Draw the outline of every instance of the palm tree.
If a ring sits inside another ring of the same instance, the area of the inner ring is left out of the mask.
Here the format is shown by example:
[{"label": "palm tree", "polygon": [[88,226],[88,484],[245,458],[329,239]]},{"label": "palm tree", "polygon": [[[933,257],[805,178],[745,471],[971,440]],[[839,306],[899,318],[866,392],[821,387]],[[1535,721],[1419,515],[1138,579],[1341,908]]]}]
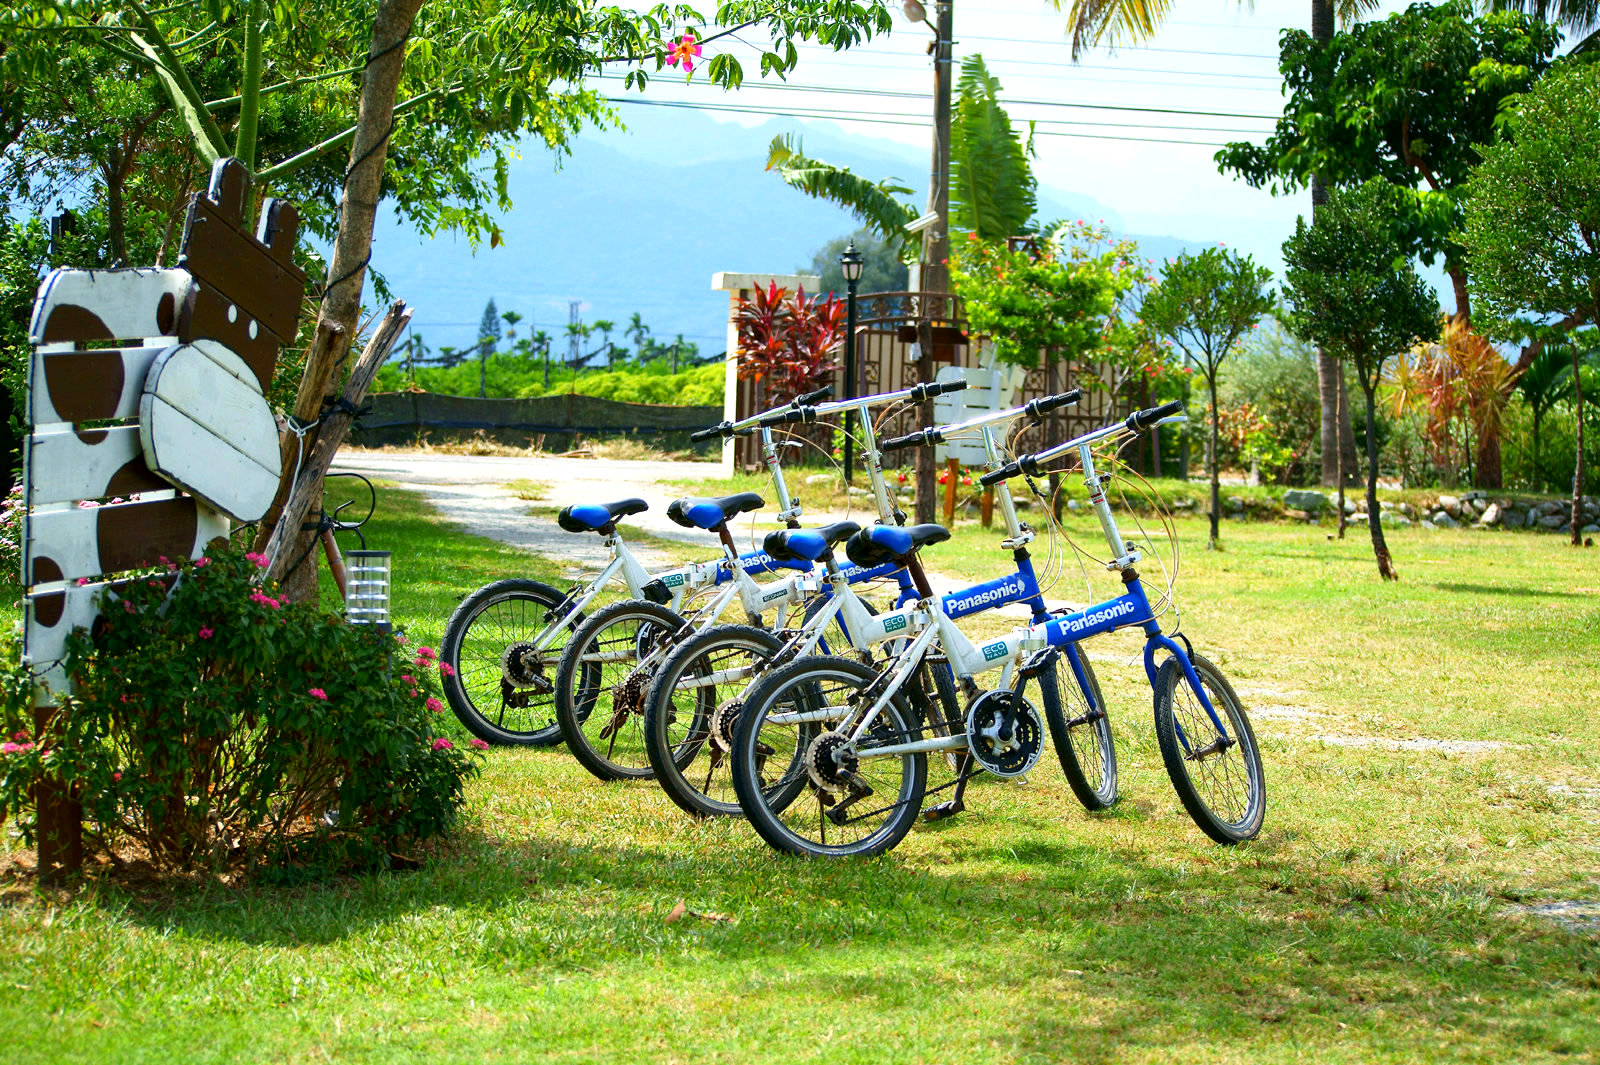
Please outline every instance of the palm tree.
[{"label": "palm tree", "polygon": [[1533,465],[1536,488],[1543,489],[1548,487],[1542,461],[1541,428],[1542,421],[1555,404],[1571,395],[1573,390],[1572,361],[1572,349],[1569,343],[1554,343],[1545,345],[1516,384],[1533,417],[1532,430]]},{"label": "palm tree", "polygon": [[800,139],[790,133],[773,138],[765,170],[775,171],[786,183],[812,197],[829,200],[850,210],[856,218],[892,244],[901,245],[907,236],[903,227],[917,217],[916,209],[896,197],[911,194],[913,190],[892,178],[874,183],[842,167],[805,156]]},{"label": "palm tree", "polygon": [[607,369],[615,369],[616,352],[610,340],[610,333],[616,329],[615,322],[608,320],[598,320],[592,324],[591,329],[601,333],[603,341],[600,351],[604,351],[607,358]]}]

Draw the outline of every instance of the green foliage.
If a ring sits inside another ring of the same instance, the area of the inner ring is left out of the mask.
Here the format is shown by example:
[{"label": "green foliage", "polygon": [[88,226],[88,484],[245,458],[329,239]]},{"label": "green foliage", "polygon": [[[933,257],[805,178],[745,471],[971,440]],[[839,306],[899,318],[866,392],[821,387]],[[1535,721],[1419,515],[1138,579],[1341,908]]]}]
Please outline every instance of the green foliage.
[{"label": "green foliage", "polygon": [[[548,389],[542,382],[542,364],[536,357],[502,352],[490,358],[484,366],[489,398],[522,398],[571,393],[594,396],[625,402],[683,406],[722,405],[726,368],[720,360],[671,373],[669,361],[662,359],[608,371],[588,370],[574,374],[569,368],[553,369]],[[409,378],[403,363],[390,362],[380,370],[373,391],[399,391],[411,387],[446,395],[477,395],[479,373],[477,365],[448,368],[418,366]]]},{"label": "green foliage", "polygon": [[885,243],[901,247],[905,242],[904,226],[916,217],[916,210],[896,197],[912,193],[911,189],[890,178],[874,183],[842,167],[807,157],[800,139],[791,133],[774,137],[770,145],[766,170],[775,171],[785,183],[814,198],[829,200],[850,210],[857,219],[882,238]]},{"label": "green foliage", "polygon": [[1286,482],[1299,484],[1315,477],[1320,467],[1320,405],[1314,349],[1287,330],[1277,319],[1270,319],[1241,343],[1230,364],[1226,381],[1218,385],[1222,404],[1232,407],[1250,403],[1268,428],[1272,447],[1288,452],[1282,463],[1271,464]]},{"label": "green foliage", "polygon": [[1133,275],[1118,268],[1123,256],[1114,248],[1089,248],[1087,240],[1092,231],[1063,227],[1025,247],[1009,250],[1004,241],[984,241],[974,232],[952,246],[950,269],[953,286],[960,296],[972,332],[992,339],[997,360],[1007,364],[1037,368],[1044,353],[1052,360],[1076,361],[1104,348],[1107,322]]},{"label": "green foliage", "polygon": [[858,294],[906,291],[909,283],[907,266],[899,260],[896,251],[897,243],[883,238],[865,226],[852,234],[829,241],[816,252],[807,272],[819,277],[818,293],[830,292],[843,297],[848,291],[838,259],[852,241],[863,258],[863,272],[857,287]]},{"label": "green foliage", "polygon": [[1282,35],[1280,66],[1289,99],[1273,136],[1263,145],[1232,143],[1216,154],[1220,169],[1234,171],[1252,185],[1284,193],[1306,186],[1315,174],[1328,186],[1359,184],[1375,176],[1411,192],[1394,207],[1395,246],[1430,263],[1442,253],[1448,267],[1459,267],[1460,250],[1451,234],[1460,221],[1458,201],[1462,184],[1479,159],[1478,146],[1493,139],[1507,100],[1530,86],[1547,66],[1560,38],[1560,31],[1530,16],[1505,12],[1474,16],[1470,4],[1459,0],[1439,5],[1416,4],[1401,13],[1336,34],[1330,42],[1320,43],[1301,30],[1288,30]]},{"label": "green foliage", "polygon": [[1503,324],[1521,313],[1567,318],[1567,326],[1600,319],[1600,143],[1600,67],[1568,61],[1552,69],[1533,90],[1518,101],[1509,137],[1483,146],[1484,160],[1468,184],[1463,240],[1475,276],[1481,305]]},{"label": "green foliage", "polygon": [[1036,207],[1036,182],[1027,159],[1033,155],[1032,136],[1025,145],[1012,127],[1011,119],[999,103],[1000,83],[987,69],[981,55],[974,54],[963,60],[952,122],[949,186],[951,230],[976,233],[981,240],[996,241],[1027,232]]},{"label": "green foliage", "polygon": [[1218,366],[1274,306],[1274,294],[1268,286],[1272,272],[1256,265],[1251,257],[1214,246],[1191,256],[1187,251],[1163,265],[1160,282],[1142,302],[1143,319],[1160,334],[1169,337],[1214,386]]},{"label": "green foliage", "polygon": [[277,598],[274,587],[256,585],[258,557],[227,550],[116,587],[103,593],[104,623],[93,639],[80,633],[69,642],[69,667],[77,686],[41,733],[33,732],[30,684],[14,658],[0,685],[8,747],[0,756],[0,803],[26,832],[31,832],[31,793],[41,778],[71,785],[82,799],[91,845],[108,854],[128,839],[140,845],[154,865],[169,869],[258,867],[290,859],[320,863],[375,862],[446,832],[455,824],[466,781],[479,770],[476,758],[443,736],[433,650],[420,647],[414,660],[400,638]]},{"label": "green foliage", "polygon": [[1379,179],[1373,179],[1355,188],[1335,191],[1310,227],[1300,218],[1295,233],[1284,245],[1286,294],[1291,307],[1287,322],[1298,336],[1327,350],[1352,366],[1369,392],[1375,389],[1383,362],[1416,344],[1439,336],[1439,312],[1435,292],[1423,282],[1398,248],[1395,229],[1405,193]]}]

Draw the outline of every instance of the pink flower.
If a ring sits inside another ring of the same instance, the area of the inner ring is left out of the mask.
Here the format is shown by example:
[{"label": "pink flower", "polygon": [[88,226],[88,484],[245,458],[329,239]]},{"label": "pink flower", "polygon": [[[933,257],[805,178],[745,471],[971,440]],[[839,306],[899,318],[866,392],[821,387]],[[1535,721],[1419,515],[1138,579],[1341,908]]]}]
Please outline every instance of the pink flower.
[{"label": "pink flower", "polygon": [[435,651],[430,647],[426,646],[418,647],[418,658],[425,661],[435,659],[437,656]]},{"label": "pink flower", "polygon": [[130,601],[124,600],[124,604],[125,612],[131,614],[136,612],[136,608]]},{"label": "pink flower", "polygon": [[197,569],[209,565],[211,560],[207,556],[203,556],[193,563]]},{"label": "pink flower", "polygon": [[198,637],[201,639],[210,639],[214,634],[214,629],[202,626],[198,632]]},{"label": "pink flower", "polygon": [[692,31],[686,31],[682,38],[671,46],[669,53],[668,65],[677,66],[681,60],[683,70],[687,73],[692,72],[694,59],[702,54],[702,49]]},{"label": "pink flower", "polygon": [[415,685],[416,682],[414,678],[411,674],[403,674],[400,678],[401,680],[409,685]]},{"label": "pink flower", "polygon": [[443,704],[436,698],[431,696],[426,699],[425,706],[429,711],[436,713],[442,712]]},{"label": "pink flower", "polygon": [[324,689],[318,688],[309,688],[309,694],[313,697],[324,701],[328,700],[328,696]]},{"label": "pink flower", "polygon": [[470,744],[473,748],[481,750],[487,750],[490,745],[485,741],[479,738],[474,738],[470,740]]},{"label": "pink flower", "polygon": [[455,668],[448,663],[440,662],[439,665],[439,669],[442,676],[453,676],[456,672]]},{"label": "pink flower", "polygon": [[454,745],[451,741],[445,738],[437,738],[432,741],[431,748],[436,751],[438,750],[452,749]]},{"label": "pink flower", "polygon": [[76,584],[80,587],[87,586],[90,582],[90,578],[86,577],[77,578]]},{"label": "pink flower", "polygon": [[25,752],[33,747],[33,743],[21,743],[7,742],[0,745],[0,753],[8,754]]},{"label": "pink flower", "polygon": [[417,688],[414,687],[410,689],[409,694],[411,698],[418,698],[420,694]]},{"label": "pink flower", "polygon": [[245,557],[250,561],[260,568],[267,568],[271,562],[265,554],[254,552],[248,552]]},{"label": "pink flower", "polygon": [[398,644],[404,645],[409,642],[408,636],[404,633],[395,633],[395,639]]},{"label": "pink flower", "polygon": [[275,610],[280,608],[281,605],[278,599],[266,595],[260,592],[253,592],[250,597],[250,601],[270,607]]},{"label": "pink flower", "polygon": [[122,777],[122,773],[119,771],[115,771],[112,775],[112,779],[114,782],[119,781]]}]

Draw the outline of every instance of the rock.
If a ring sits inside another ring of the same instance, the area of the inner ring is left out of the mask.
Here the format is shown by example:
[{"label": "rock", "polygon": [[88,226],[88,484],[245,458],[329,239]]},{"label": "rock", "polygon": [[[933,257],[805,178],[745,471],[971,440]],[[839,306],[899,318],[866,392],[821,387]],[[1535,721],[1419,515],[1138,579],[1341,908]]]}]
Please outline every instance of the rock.
[{"label": "rock", "polygon": [[1417,512],[1409,502],[1401,502],[1398,507],[1402,515],[1411,518],[1417,517]]},{"label": "rock", "polygon": [[1480,515],[1484,513],[1488,505],[1486,500],[1480,495],[1473,498],[1465,504],[1476,515]]},{"label": "rock", "polygon": [[1078,500],[1074,499],[1069,499],[1067,502],[1067,509],[1071,511],[1076,511],[1082,509],[1082,507]]},{"label": "rock", "polygon": [[1564,523],[1561,516],[1553,514],[1548,514],[1537,519],[1537,526],[1541,529],[1547,531],[1553,531],[1559,529]]},{"label": "rock", "polygon": [[1284,493],[1283,502],[1285,507],[1315,513],[1328,506],[1330,502],[1328,495],[1319,491],[1303,489],[1290,489]]},{"label": "rock", "polygon": [[1551,516],[1559,513],[1564,509],[1563,504],[1553,501],[1545,501],[1539,505],[1538,512],[1544,516]]},{"label": "rock", "polygon": [[1460,523],[1446,511],[1440,510],[1432,516],[1431,522],[1434,526],[1440,528],[1456,528],[1460,526]]},{"label": "rock", "polygon": [[1394,509],[1396,504],[1392,501],[1386,500],[1379,500],[1380,509],[1386,512]]},{"label": "rock", "polygon": [[1500,507],[1497,503],[1491,503],[1484,511],[1479,520],[1482,524],[1492,526],[1500,523],[1502,519],[1502,511]]},{"label": "rock", "polygon": [[1384,526],[1394,528],[1402,528],[1409,527],[1412,523],[1409,519],[1391,510],[1386,510],[1381,513],[1380,522]]},{"label": "rock", "polygon": [[1425,519],[1420,522],[1420,528],[1431,530],[1438,528],[1431,520]]},{"label": "rock", "polygon": [[1503,515],[1502,522],[1503,526],[1507,528],[1521,528],[1527,523],[1527,512],[1513,509],[1508,511]]},{"label": "rock", "polygon": [[1183,498],[1174,501],[1173,505],[1174,509],[1183,510],[1192,510],[1198,505],[1194,499],[1187,498]]},{"label": "rock", "polygon": [[1228,496],[1226,503],[1227,509],[1231,511],[1241,511],[1245,508],[1245,503],[1242,497],[1236,496]]},{"label": "rock", "polygon": [[1580,534],[1585,535],[1590,535],[1596,533],[1600,533],[1600,524],[1591,523],[1591,524],[1585,526],[1580,529]]},{"label": "rock", "polygon": [[1440,495],[1437,505],[1453,518],[1459,517],[1461,502],[1459,498],[1451,495]]},{"label": "rock", "polygon": [[1284,511],[1284,516],[1293,520],[1302,521],[1309,521],[1313,518],[1312,514],[1304,510],[1292,509],[1286,508]]},{"label": "rock", "polygon": [[861,487],[851,486],[848,490],[849,497],[867,498],[871,498],[873,494],[871,490]]},{"label": "rock", "polygon": [[1347,497],[1345,501],[1344,508],[1346,515],[1352,515],[1357,512],[1357,505],[1355,501]]},{"label": "rock", "polygon": [[829,483],[835,480],[835,475],[830,473],[818,473],[807,476],[804,483],[811,485],[816,485]]}]

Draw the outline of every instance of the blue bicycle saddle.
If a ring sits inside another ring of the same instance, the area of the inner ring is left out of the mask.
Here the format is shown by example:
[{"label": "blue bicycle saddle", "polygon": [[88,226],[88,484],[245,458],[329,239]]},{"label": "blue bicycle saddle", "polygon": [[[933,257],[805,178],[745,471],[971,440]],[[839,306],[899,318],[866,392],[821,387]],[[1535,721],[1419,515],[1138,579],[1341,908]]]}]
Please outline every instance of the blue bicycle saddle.
[{"label": "blue bicycle saddle", "polygon": [[668,505],[667,516],[681,526],[712,531],[739,514],[760,509],[764,504],[764,500],[759,494],[748,492],[712,499],[681,498]]},{"label": "blue bicycle saddle", "polygon": [[865,569],[892,562],[903,563],[910,554],[920,547],[950,540],[950,531],[941,525],[928,523],[908,527],[877,525],[850,536],[846,546],[846,554],[850,561]]},{"label": "blue bicycle saddle", "polygon": [[795,560],[816,561],[828,553],[831,547],[860,531],[860,524],[850,521],[844,521],[813,530],[778,530],[768,534],[763,541],[763,548],[767,555],[776,561],[782,562]]},{"label": "blue bicycle saddle", "polygon": [[618,518],[646,511],[649,505],[640,498],[630,498],[610,503],[598,504],[575,504],[562,509],[557,516],[557,523],[563,530],[574,533],[593,532],[609,532]]}]

